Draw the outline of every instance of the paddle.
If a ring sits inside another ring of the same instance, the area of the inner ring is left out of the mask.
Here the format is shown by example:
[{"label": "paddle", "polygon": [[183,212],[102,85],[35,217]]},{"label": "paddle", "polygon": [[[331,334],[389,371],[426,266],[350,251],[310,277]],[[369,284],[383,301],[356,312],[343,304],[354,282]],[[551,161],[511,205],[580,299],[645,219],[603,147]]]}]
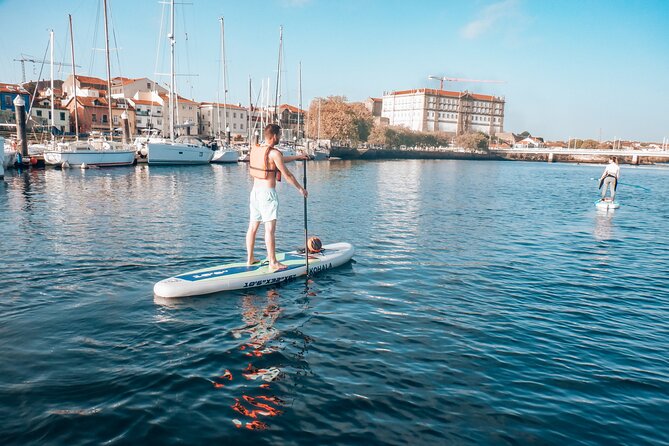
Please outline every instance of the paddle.
[{"label": "paddle", "polygon": [[[630,187],[638,188],[648,192],[652,192],[651,191],[650,189],[643,186],[637,185],[621,182],[619,180],[618,184]],[[600,180],[596,178],[595,178],[591,178],[591,180]],[[599,188],[601,188],[601,184],[600,182]]]},{"label": "paddle", "polygon": [[[306,269],[306,273],[307,279],[309,276],[309,257],[308,234],[308,230],[307,207],[307,197],[304,197],[303,204],[304,221],[305,241],[305,251]],[[307,161],[306,158],[303,162],[303,188],[307,191]]]}]

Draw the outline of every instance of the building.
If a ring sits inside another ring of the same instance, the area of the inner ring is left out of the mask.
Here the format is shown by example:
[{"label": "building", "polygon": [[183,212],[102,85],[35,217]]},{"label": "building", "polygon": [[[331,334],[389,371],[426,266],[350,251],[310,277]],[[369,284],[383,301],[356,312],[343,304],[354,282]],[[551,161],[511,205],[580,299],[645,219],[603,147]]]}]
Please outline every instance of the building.
[{"label": "building", "polygon": [[139,99],[140,93],[136,94],[137,98],[131,98],[127,99],[135,111],[135,126],[138,133],[143,131],[156,129],[163,133],[164,127],[164,122],[165,118],[163,112],[163,104],[150,96],[149,99]]},{"label": "building", "polygon": [[0,83],[0,122],[15,123],[15,110],[13,102],[17,96],[21,96],[25,102],[26,106],[26,110],[29,114],[31,100],[29,92],[19,85],[12,84]]},{"label": "building", "polygon": [[282,129],[282,138],[291,142],[296,137],[302,137],[305,135],[298,135],[298,125],[302,124],[302,128],[306,128],[306,111],[300,109],[288,104],[283,104],[278,107],[279,124]]},{"label": "building", "polygon": [[[109,119],[109,106],[108,99],[103,95],[107,92],[91,89],[81,89],[87,95],[77,95],[76,108],[73,96],[69,98],[65,106],[69,111],[71,116],[70,121],[73,132],[76,120],[74,114],[76,109],[79,127],[78,132],[83,133],[97,132],[108,133],[110,128]],[[136,134],[136,120],[135,111],[130,101],[124,98],[113,98],[111,103],[112,107],[112,114],[111,118],[114,129],[120,131],[122,123],[121,116],[125,110],[128,114],[129,125],[131,135]]]},{"label": "building", "polygon": [[107,81],[95,77],[76,75],[76,83],[75,83],[73,75],[69,75],[62,85],[62,89],[65,95],[69,98],[74,95],[74,85],[76,84],[76,89],[77,95],[87,95],[86,90],[98,90],[107,91]]},{"label": "building", "polygon": [[473,93],[466,91],[458,92],[434,89],[412,89],[385,93],[382,102],[382,117],[387,118],[389,125],[403,126],[416,131],[432,132],[437,131],[459,134],[479,131],[490,135],[494,135],[499,132],[503,132],[505,98]]},{"label": "building", "polygon": [[[38,126],[44,129],[48,129],[51,124],[51,101],[50,97],[41,97],[43,98],[36,99],[30,112],[30,118],[34,126]],[[54,102],[55,115],[53,124],[56,129],[57,133],[62,134],[70,131],[70,112],[66,107],[62,106],[59,99],[55,99]]]},{"label": "building", "polygon": [[515,148],[520,148],[524,149],[531,148],[544,148],[545,146],[543,139],[536,137],[529,136],[517,142],[512,146]]},{"label": "building", "polygon": [[141,93],[150,93],[155,92],[159,94],[167,94],[168,90],[149,78],[141,78],[133,79],[121,77],[112,78],[112,97],[117,97],[132,98]]},{"label": "building", "polygon": [[241,136],[246,138],[248,130],[248,110],[240,105],[224,104],[220,104],[208,102],[204,102],[199,105],[199,134],[203,136],[224,138],[226,135],[226,125],[230,132],[232,138]]},{"label": "building", "polygon": [[[198,135],[199,127],[199,103],[176,95],[177,104],[175,106],[175,132],[176,136],[191,135]],[[169,95],[160,93],[158,95],[159,100],[162,104],[165,115],[163,122],[163,135],[169,135],[170,127],[169,102]]]},{"label": "building", "polygon": [[373,117],[382,117],[382,107],[383,101],[381,98],[377,98],[369,97],[364,102],[365,107],[369,110]]}]

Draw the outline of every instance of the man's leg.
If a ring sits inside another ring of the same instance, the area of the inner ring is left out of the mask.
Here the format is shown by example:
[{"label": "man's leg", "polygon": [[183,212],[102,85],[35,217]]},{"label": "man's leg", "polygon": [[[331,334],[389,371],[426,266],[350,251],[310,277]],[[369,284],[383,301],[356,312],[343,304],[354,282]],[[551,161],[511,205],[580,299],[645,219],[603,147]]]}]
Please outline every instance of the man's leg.
[{"label": "man's leg", "polygon": [[275,234],[276,224],[277,220],[273,220],[264,223],[265,227],[265,242],[267,249],[268,256],[270,268],[275,270],[280,269],[286,268],[286,266],[278,262],[276,258],[275,247]]},{"label": "man's leg", "polygon": [[247,261],[247,265],[250,265],[256,262],[253,253],[254,251],[255,239],[257,231],[261,222],[259,221],[250,221],[246,236]]}]

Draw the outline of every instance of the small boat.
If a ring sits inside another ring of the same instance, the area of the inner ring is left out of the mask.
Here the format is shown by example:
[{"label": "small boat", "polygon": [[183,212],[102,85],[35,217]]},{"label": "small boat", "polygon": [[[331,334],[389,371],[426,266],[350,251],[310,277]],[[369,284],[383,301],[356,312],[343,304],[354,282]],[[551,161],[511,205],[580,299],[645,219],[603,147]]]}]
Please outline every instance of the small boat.
[{"label": "small boat", "polygon": [[4,170],[13,167],[17,160],[17,152],[12,144],[13,140],[8,141],[0,137],[0,157],[1,155],[0,164]]},{"label": "small boat", "polygon": [[148,155],[148,163],[156,165],[172,165],[195,164],[208,164],[212,159],[214,152],[202,142],[199,138],[192,136],[184,136],[176,138],[174,141],[167,140],[163,142],[147,143]]},{"label": "small boat", "polygon": [[47,149],[44,153],[44,159],[47,164],[52,165],[62,165],[66,163],[70,166],[80,166],[82,165],[104,167],[133,165],[135,161],[135,153],[133,149],[123,146],[122,143],[103,140],[92,140],[90,141],[78,141],[66,143],[57,143],[55,148]]},{"label": "small boat", "polygon": [[237,163],[240,155],[239,151],[228,145],[220,141],[216,141],[221,144],[217,146],[216,150],[214,150],[213,155],[211,161],[213,163]]}]

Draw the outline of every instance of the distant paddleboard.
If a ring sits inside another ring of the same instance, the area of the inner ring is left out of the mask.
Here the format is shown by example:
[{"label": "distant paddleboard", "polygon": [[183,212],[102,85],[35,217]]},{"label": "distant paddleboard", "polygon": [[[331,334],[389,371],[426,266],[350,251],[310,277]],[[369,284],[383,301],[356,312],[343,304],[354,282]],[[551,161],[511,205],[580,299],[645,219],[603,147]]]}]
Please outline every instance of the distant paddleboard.
[{"label": "distant paddleboard", "polygon": [[595,204],[598,209],[607,209],[605,210],[612,209],[617,209],[621,206],[618,202],[614,201],[615,202],[608,201],[598,200]]},{"label": "distant paddleboard", "polygon": [[[224,291],[274,285],[306,274],[306,266],[305,255],[296,251],[277,253],[277,260],[288,267],[278,271],[271,271],[267,262],[260,262],[248,267],[245,262],[231,263],[198,270],[182,274],[159,281],[154,286],[154,294],[161,297],[184,297],[201,295]],[[354,254],[354,247],[348,243],[336,243],[323,246],[323,252],[309,255],[309,273],[315,273],[340,266],[348,262]]]}]

